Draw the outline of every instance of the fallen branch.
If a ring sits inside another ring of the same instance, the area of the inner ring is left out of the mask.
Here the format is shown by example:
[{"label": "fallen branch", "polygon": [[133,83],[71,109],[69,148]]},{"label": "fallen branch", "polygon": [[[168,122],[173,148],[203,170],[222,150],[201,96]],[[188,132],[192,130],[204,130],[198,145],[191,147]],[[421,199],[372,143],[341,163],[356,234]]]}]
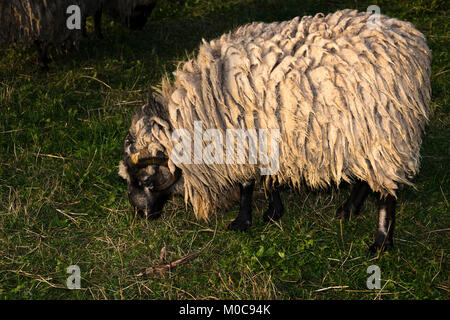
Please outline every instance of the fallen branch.
[{"label": "fallen branch", "polygon": [[160,258],[160,262],[157,266],[153,267],[145,268],[146,269],[142,272],[136,275],[137,276],[139,277],[145,275],[150,275],[159,276],[163,275],[166,271],[171,271],[178,266],[186,263],[191,260],[195,259],[198,255],[198,253],[193,253],[174,261],[167,263],[163,263],[163,258],[165,254],[165,247],[163,247],[161,251]]}]

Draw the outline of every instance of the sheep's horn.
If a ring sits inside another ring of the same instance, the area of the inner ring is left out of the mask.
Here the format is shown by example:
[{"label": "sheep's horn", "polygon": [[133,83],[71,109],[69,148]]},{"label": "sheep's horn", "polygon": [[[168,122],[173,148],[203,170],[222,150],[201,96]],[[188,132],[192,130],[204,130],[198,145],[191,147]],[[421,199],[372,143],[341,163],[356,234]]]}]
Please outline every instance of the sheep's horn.
[{"label": "sheep's horn", "polygon": [[141,153],[136,153],[131,155],[130,155],[127,160],[128,165],[131,167],[141,167],[139,168],[145,167],[150,165],[167,166],[168,164],[168,158],[147,156],[141,157]]},{"label": "sheep's horn", "polygon": [[135,154],[131,154],[129,158],[130,158],[131,163],[134,165],[138,163],[139,159],[139,153],[133,153]]},{"label": "sheep's horn", "polygon": [[176,166],[175,171],[168,180],[164,183],[160,185],[155,186],[150,190],[160,192],[165,190],[172,186],[172,185],[178,181],[182,174],[182,170],[177,167]]},{"label": "sheep's horn", "polygon": [[[127,162],[130,167],[139,168],[144,168],[150,165],[155,165],[168,167],[168,158],[148,156],[140,157],[141,153],[136,153],[128,156]],[[178,181],[182,174],[182,170],[176,167],[174,172],[166,182],[160,185],[155,186],[150,190],[160,192],[165,190],[172,186],[172,185]]]}]

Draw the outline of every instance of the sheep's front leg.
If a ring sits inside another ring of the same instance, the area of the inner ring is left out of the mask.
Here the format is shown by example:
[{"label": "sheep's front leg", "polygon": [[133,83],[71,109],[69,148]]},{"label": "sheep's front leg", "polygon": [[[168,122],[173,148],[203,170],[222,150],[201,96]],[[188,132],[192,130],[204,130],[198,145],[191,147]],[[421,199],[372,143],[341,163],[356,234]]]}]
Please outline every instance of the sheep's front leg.
[{"label": "sheep's front leg", "polygon": [[356,183],[353,188],[349,198],[343,205],[338,208],[336,215],[340,218],[346,220],[350,220],[354,216],[358,215],[360,211],[362,205],[364,201],[367,197],[370,191],[369,185],[365,181],[361,181]]},{"label": "sheep's front leg", "polygon": [[252,222],[252,199],[255,181],[253,180],[239,185],[240,189],[240,206],[239,213],[236,219],[229,224],[228,229],[235,231],[245,231],[251,226]]},{"label": "sheep's front leg", "polygon": [[374,244],[370,248],[370,252],[374,253],[378,250],[384,251],[385,249],[393,247],[393,236],[395,221],[395,214],[396,198],[390,195],[384,198],[380,198],[379,205],[379,216],[378,229],[376,235]]},{"label": "sheep's front leg", "polygon": [[94,30],[95,34],[98,39],[103,39],[103,36],[101,27],[102,9],[100,9],[96,11],[94,15]]},{"label": "sheep's front leg", "polygon": [[269,193],[269,207],[263,216],[263,221],[266,222],[271,222],[279,220],[282,216],[284,212],[284,208],[278,189],[275,189]]}]

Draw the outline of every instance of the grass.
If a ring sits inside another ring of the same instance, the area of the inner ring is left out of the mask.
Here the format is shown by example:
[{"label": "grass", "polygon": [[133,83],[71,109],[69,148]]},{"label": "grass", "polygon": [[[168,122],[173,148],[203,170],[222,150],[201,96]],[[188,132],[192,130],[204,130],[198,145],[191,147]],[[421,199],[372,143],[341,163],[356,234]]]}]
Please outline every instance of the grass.
[{"label": "grass", "polygon": [[[450,229],[449,200],[449,70],[449,4],[445,1],[305,1],[245,0],[161,1],[143,32],[130,32],[104,17],[105,39],[100,42],[91,36],[81,42],[80,48],[65,55],[56,55],[48,73],[42,73],[36,68],[34,51],[22,48],[0,48],[0,295],[2,299],[432,299],[449,299],[450,285],[449,260]],[[299,192],[285,190],[282,195],[287,210],[281,222],[271,225],[262,224],[262,214],[267,204],[261,191],[256,197],[254,208],[254,226],[246,233],[231,233],[226,230],[227,225],[237,214],[237,205],[229,213],[216,215],[210,222],[196,221],[190,208],[186,210],[181,199],[171,199],[161,220],[149,221],[134,217],[125,195],[126,185],[117,174],[122,142],[136,107],[142,105],[148,85],[157,85],[164,73],[173,71],[178,61],[195,52],[201,38],[211,39],[241,24],[255,20],[272,21],[346,8],[365,10],[369,4],[379,4],[382,13],[410,21],[427,36],[433,55],[432,78],[432,115],[423,144],[421,173],[414,179],[415,188],[406,187],[399,193],[395,239],[396,248],[380,256],[368,257],[368,247],[373,241],[377,221],[375,198],[369,198],[363,209],[364,215],[348,223],[342,223],[334,217],[334,212],[349,194],[349,186],[318,191],[304,189]],[[197,258],[163,276],[153,277],[136,277],[144,268],[157,265],[162,247],[167,248],[166,259],[172,261],[193,252],[201,252]],[[367,267],[374,264],[381,268],[382,290],[370,290],[366,288]],[[81,268],[81,290],[66,290],[67,266],[75,264]]]}]

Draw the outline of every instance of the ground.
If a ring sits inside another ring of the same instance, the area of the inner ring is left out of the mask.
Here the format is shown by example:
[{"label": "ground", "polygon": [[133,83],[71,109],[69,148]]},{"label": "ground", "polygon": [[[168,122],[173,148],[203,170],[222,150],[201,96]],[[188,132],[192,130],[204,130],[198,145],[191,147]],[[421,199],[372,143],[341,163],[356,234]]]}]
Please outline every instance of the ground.
[{"label": "ground", "polygon": [[[2,47],[0,51],[0,294],[1,299],[339,299],[448,299],[450,288],[449,255],[450,233],[449,198],[449,37],[449,3],[444,0],[382,1],[242,0],[160,1],[143,32],[132,32],[104,17],[104,40],[97,40],[92,33],[92,21],[88,20],[90,36],[81,42],[79,48],[64,55],[54,53],[49,72],[41,72],[35,63],[34,50]],[[380,256],[369,256],[368,250],[376,231],[376,199],[370,196],[363,208],[363,215],[347,223],[336,219],[334,213],[351,191],[348,185],[321,190],[283,190],[286,212],[280,223],[266,225],[261,220],[267,204],[261,191],[257,194],[254,206],[254,225],[247,233],[232,233],[225,228],[237,215],[237,204],[228,212],[218,214],[208,222],[196,221],[190,207],[186,209],[182,199],[171,199],[160,221],[148,221],[134,216],[126,197],[126,184],[117,174],[123,140],[136,107],[142,105],[149,85],[157,86],[162,76],[175,70],[178,61],[194,54],[202,38],[211,39],[244,23],[254,21],[278,21],[346,8],[365,10],[371,4],[379,5],[381,13],[413,22],[426,36],[433,54],[432,77],[432,115],[423,143],[421,172],[412,180],[416,188],[406,187],[399,193],[394,249]],[[197,252],[197,257],[163,275],[138,276],[144,269],[158,264],[163,247],[166,247],[165,261],[172,261]],[[66,267],[77,264],[81,271],[81,290],[66,289]],[[381,273],[381,290],[368,289],[366,282],[369,265],[379,266]]]}]

